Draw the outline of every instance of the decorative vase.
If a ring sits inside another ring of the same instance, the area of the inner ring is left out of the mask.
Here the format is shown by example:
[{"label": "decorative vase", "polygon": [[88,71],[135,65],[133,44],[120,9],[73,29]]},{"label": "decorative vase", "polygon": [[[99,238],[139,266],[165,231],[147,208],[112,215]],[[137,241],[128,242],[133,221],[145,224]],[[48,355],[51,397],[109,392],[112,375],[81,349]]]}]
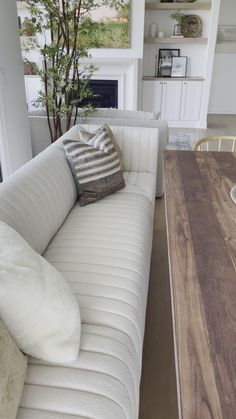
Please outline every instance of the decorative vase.
[{"label": "decorative vase", "polygon": [[152,23],[150,26],[150,36],[153,38],[155,38],[157,33],[157,27],[156,23]]},{"label": "decorative vase", "polygon": [[174,27],[174,34],[172,35],[177,36],[182,36],[182,25],[180,24],[175,24]]}]

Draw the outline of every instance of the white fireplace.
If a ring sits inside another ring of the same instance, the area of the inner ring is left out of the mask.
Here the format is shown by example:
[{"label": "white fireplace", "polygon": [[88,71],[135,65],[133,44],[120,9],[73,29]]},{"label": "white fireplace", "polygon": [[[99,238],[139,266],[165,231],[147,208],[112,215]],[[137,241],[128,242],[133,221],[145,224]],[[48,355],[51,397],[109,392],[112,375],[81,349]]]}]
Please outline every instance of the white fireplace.
[{"label": "white fireplace", "polygon": [[[81,65],[86,65],[93,63],[98,68],[93,77],[94,79],[107,80],[118,80],[118,108],[128,110],[138,110],[138,95],[140,79],[139,78],[139,59],[133,58],[92,58],[81,61]],[[38,97],[38,91],[42,89],[41,81],[38,76],[25,76],[26,93],[29,112],[36,110],[32,103]]]},{"label": "white fireplace", "polygon": [[139,59],[119,58],[94,58],[90,60],[83,61],[82,64],[86,64],[91,63],[95,64],[98,68],[94,76],[95,79],[116,80],[118,81],[118,109],[124,109],[137,110],[138,104],[138,97],[139,75],[138,69],[139,69]]}]

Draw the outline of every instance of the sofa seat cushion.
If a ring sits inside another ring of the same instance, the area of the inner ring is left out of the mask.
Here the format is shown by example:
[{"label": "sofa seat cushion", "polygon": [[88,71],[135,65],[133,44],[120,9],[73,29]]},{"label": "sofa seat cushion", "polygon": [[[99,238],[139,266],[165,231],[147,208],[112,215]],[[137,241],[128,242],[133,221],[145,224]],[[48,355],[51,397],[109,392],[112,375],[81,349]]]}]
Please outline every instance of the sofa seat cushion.
[{"label": "sofa seat cushion", "polygon": [[112,419],[138,419],[139,386],[141,371],[142,345],[143,340],[152,238],[152,226],[153,204],[137,186],[136,192],[120,192],[109,196],[87,207],[75,206],[51,243],[45,253],[46,259],[62,272],[71,285],[80,305],[82,326],[81,347],[78,359],[70,365],[58,366],[31,359],[29,365],[23,397],[17,419],[70,419],[77,418]]},{"label": "sofa seat cushion", "polygon": [[152,235],[152,204],[150,200],[140,193],[124,193],[120,192],[109,196],[85,208],[76,205],[59,231],[49,246],[45,254],[46,259],[61,272],[70,284],[79,301],[82,323],[103,325],[116,328],[128,334],[131,338],[138,358],[140,358],[142,345],[146,302],[144,297],[147,293]]},{"label": "sofa seat cushion", "polygon": [[126,185],[126,187],[119,192],[126,192],[131,193],[140,194],[150,199],[154,206],[156,191],[155,193],[156,183],[156,178],[153,174],[144,172],[139,173],[135,172],[124,172],[124,176]]},{"label": "sofa seat cushion", "polygon": [[95,325],[83,325],[80,354],[76,362],[64,365],[50,364],[34,359],[29,359],[27,373],[23,395],[17,419],[73,419],[79,417],[99,419],[137,419],[138,394],[137,383],[139,379],[139,369],[135,369],[132,351],[130,345],[129,337],[124,333],[112,328]]}]

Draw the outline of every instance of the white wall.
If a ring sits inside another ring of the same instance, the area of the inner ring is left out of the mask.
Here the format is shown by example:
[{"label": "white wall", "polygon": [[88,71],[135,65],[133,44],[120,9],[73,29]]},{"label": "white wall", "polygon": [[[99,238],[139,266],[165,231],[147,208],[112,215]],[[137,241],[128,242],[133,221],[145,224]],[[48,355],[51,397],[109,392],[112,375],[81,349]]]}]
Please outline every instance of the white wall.
[{"label": "white wall", "polygon": [[221,5],[220,15],[219,22],[220,25],[236,25],[236,4],[235,0],[222,0]]},{"label": "white wall", "polygon": [[210,99],[209,108],[209,113],[218,114],[236,114],[236,54],[220,54],[216,53],[214,67],[212,82]]},{"label": "white wall", "polygon": [[8,176],[28,160],[32,157],[30,137],[27,115],[25,93],[24,86],[23,65],[21,55],[18,25],[16,4],[16,0],[0,0],[0,154],[3,179]]},{"label": "white wall", "polygon": [[[216,50],[213,74],[209,107],[209,113],[222,114],[236,114],[236,53],[220,53]],[[236,0],[222,0],[221,5],[219,24],[222,25],[236,25]]]}]

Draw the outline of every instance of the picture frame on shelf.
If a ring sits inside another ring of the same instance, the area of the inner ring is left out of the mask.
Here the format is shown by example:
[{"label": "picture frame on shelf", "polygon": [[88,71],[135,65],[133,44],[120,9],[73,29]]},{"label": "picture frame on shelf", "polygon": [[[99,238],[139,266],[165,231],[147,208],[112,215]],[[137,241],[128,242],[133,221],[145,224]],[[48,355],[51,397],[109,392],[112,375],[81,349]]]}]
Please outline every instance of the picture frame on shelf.
[{"label": "picture frame on shelf", "polygon": [[173,56],[172,61],[171,73],[171,77],[177,77],[184,78],[186,77],[187,69],[187,65],[188,57],[184,56],[177,56],[179,57]]},{"label": "picture frame on shelf", "polygon": [[18,17],[18,26],[20,31],[22,26],[21,20],[21,18],[19,15]]},{"label": "picture frame on shelf", "polygon": [[172,67],[172,61],[173,57],[179,57],[180,55],[180,49],[159,49],[158,62],[158,77],[171,77]]}]

